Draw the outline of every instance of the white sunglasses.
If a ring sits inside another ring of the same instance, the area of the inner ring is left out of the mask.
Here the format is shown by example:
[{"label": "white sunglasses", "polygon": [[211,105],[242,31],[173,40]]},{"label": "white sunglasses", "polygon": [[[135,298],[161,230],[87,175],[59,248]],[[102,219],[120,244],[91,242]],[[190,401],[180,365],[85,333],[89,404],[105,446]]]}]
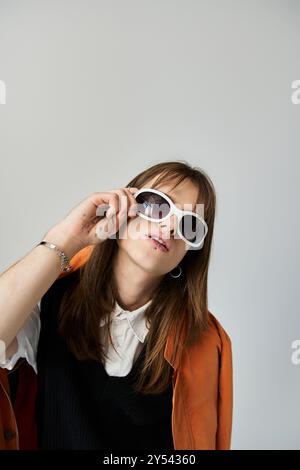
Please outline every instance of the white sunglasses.
[{"label": "white sunglasses", "polygon": [[177,224],[176,231],[182,240],[186,242],[191,247],[200,249],[203,245],[208,229],[206,222],[200,215],[194,212],[186,210],[182,210],[177,207],[167,194],[152,188],[141,188],[134,193],[132,197],[136,198],[138,204],[137,211],[137,215],[149,221],[160,222],[165,220],[175,213],[177,220]]}]

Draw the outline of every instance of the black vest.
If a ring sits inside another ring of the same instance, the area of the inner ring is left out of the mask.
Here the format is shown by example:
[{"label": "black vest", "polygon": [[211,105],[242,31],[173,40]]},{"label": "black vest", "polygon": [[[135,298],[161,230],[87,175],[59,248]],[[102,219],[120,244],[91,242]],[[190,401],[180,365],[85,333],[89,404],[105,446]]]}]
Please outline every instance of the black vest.
[{"label": "black vest", "polygon": [[64,340],[58,333],[57,313],[62,294],[68,283],[73,281],[79,272],[75,271],[67,276],[56,280],[41,300],[41,329],[37,356],[38,378],[38,391],[37,408],[39,448],[44,449],[113,449],[117,450],[134,449],[174,450],[171,425],[172,409],[172,382],[166,391],[158,395],[147,395],[133,391],[132,385],[139,371],[145,356],[146,341],[129,374],[125,377],[109,376],[101,363],[92,360],[78,361],[68,348]]}]

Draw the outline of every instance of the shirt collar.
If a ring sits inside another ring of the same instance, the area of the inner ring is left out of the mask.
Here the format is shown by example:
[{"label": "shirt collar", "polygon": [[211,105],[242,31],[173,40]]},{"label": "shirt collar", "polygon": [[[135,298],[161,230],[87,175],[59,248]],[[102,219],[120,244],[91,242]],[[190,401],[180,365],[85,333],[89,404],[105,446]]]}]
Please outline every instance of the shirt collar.
[{"label": "shirt collar", "polygon": [[[125,310],[121,308],[121,307],[116,300],[115,307],[112,312],[111,317],[112,321],[116,322],[120,320],[126,319],[133,332],[139,340],[140,342],[144,343],[147,334],[149,330],[148,326],[146,324],[145,311],[152,301],[151,298],[147,303],[136,309],[132,311]],[[106,322],[102,319],[99,326],[104,326],[102,325]]]}]

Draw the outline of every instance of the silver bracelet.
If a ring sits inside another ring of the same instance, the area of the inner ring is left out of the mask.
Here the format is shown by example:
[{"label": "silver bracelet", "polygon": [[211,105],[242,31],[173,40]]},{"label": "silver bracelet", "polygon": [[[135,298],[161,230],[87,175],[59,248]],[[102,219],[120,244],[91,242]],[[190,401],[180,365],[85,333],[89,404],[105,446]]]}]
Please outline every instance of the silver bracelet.
[{"label": "silver bracelet", "polygon": [[61,250],[54,244],[43,240],[35,246],[43,245],[57,252],[60,258],[61,262],[61,272],[67,272],[71,270],[72,270],[72,268],[70,264],[70,260],[69,259],[63,251]]}]

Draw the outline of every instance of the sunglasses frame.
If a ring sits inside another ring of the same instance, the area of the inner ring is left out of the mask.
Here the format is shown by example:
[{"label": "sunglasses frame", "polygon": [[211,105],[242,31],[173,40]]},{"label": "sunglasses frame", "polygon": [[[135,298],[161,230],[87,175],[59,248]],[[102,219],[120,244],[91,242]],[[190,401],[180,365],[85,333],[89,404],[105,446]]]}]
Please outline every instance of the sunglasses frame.
[{"label": "sunglasses frame", "polygon": [[[175,214],[177,222],[176,231],[182,240],[187,244],[192,247],[201,249],[208,231],[208,227],[204,219],[198,214],[194,212],[186,210],[182,210],[178,208],[168,195],[163,192],[153,188],[145,188],[143,187],[135,192],[133,195],[134,199],[140,194],[144,192],[151,192],[159,195],[167,201],[170,206],[170,210],[167,215],[160,219],[155,219],[148,216],[142,213],[138,209],[137,215],[147,220],[155,222],[160,222],[165,220]],[[180,224],[182,219],[184,215],[192,215],[196,217],[203,224],[205,231],[204,235],[199,243],[195,243],[191,242],[186,239],[183,235],[180,229]]]}]

